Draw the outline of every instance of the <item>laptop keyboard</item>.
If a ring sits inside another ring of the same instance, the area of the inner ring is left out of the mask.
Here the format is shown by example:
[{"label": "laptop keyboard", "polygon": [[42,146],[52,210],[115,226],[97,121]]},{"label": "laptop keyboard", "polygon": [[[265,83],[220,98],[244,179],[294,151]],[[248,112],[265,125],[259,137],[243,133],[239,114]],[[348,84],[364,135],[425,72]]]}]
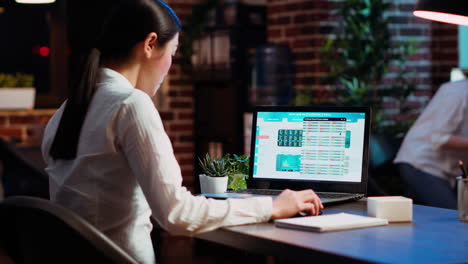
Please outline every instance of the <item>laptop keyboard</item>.
[{"label": "laptop keyboard", "polygon": [[[226,192],[235,193],[245,193],[259,195],[266,195],[273,196],[278,195],[280,194],[282,190],[266,189],[250,189],[246,190],[238,190],[236,191],[230,190]],[[356,196],[355,194],[339,193],[330,193],[316,192],[316,193],[320,198],[324,198],[331,199],[336,198],[351,197]]]},{"label": "laptop keyboard", "polygon": [[259,195],[271,195],[269,196],[279,195],[281,192],[281,190],[267,189],[247,189],[249,190],[228,191],[226,192],[239,193],[245,193]]},{"label": "laptop keyboard", "polygon": [[356,196],[355,194],[339,193],[325,193],[317,192],[316,194],[321,198],[327,198],[331,199],[335,198],[350,197]]}]

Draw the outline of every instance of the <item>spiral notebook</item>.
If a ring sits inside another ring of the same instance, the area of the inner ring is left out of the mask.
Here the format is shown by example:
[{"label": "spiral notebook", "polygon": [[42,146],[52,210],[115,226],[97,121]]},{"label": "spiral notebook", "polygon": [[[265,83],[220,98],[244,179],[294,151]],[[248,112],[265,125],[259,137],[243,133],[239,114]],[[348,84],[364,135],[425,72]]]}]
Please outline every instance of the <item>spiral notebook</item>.
[{"label": "spiral notebook", "polygon": [[345,213],[339,213],[337,214],[333,214],[317,216],[313,216],[292,218],[275,220],[275,226],[283,228],[288,228],[302,230],[306,231],[323,232],[343,230],[378,226],[387,225],[388,223],[387,219],[378,218],[366,216],[357,215]]}]

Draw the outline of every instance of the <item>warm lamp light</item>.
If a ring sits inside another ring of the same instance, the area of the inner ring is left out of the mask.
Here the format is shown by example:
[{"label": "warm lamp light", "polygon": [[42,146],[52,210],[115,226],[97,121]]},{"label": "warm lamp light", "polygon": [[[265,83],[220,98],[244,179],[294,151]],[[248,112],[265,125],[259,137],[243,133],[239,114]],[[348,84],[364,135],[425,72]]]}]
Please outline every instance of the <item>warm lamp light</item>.
[{"label": "warm lamp light", "polygon": [[56,1],[54,0],[14,0],[18,3],[27,4],[48,4],[53,3]]},{"label": "warm lamp light", "polygon": [[468,1],[464,0],[419,0],[416,5],[416,7],[413,14],[418,17],[435,21],[454,24],[468,26]]}]

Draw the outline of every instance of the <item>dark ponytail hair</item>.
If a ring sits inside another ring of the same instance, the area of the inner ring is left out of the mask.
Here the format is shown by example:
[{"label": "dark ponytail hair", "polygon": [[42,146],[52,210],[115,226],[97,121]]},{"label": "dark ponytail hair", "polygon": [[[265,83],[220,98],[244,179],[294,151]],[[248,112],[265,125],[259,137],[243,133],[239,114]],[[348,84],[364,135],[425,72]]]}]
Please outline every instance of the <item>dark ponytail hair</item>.
[{"label": "dark ponytail hair", "polygon": [[156,32],[159,47],[164,47],[181,29],[181,23],[172,9],[166,4],[159,0],[124,0],[113,10],[105,23],[96,45],[76,69],[79,74],[77,79],[71,82],[71,95],[68,99],[49,153],[53,159],[71,160],[76,157],[81,130],[90,104],[96,89],[96,79],[100,64],[108,60],[124,60],[128,58],[134,46],[139,42],[144,40],[149,33]]}]

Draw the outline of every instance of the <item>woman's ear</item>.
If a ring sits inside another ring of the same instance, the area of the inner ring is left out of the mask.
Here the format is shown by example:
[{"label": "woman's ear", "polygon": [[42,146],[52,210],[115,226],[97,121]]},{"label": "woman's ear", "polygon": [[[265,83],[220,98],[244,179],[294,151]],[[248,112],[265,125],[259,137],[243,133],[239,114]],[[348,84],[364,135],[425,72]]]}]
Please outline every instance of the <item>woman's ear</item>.
[{"label": "woman's ear", "polygon": [[144,51],[145,57],[150,58],[157,49],[157,34],[154,32],[150,32],[146,37],[144,41]]}]

